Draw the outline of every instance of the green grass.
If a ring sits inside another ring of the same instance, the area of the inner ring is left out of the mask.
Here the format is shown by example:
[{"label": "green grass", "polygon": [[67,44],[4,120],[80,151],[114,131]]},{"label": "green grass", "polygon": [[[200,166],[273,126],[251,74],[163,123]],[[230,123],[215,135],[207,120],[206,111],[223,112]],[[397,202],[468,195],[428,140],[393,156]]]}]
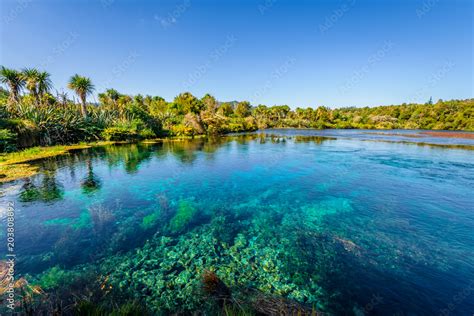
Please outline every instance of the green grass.
[{"label": "green grass", "polygon": [[41,147],[36,147],[30,148],[17,152],[2,154],[0,157],[0,165],[8,165],[29,162],[36,160],[55,156],[65,154],[70,150],[76,149],[88,148],[92,146],[79,144],[80,145],[63,146]]},{"label": "green grass", "polygon": [[63,145],[47,147],[36,147],[25,149],[21,151],[3,154],[0,154],[0,183],[12,181],[18,179],[32,176],[38,172],[38,167],[32,165],[29,163],[41,159],[53,157],[66,154],[71,150],[88,148],[96,146],[102,146],[114,143],[115,142],[98,142],[96,143],[84,143],[73,145]]},{"label": "green grass", "polygon": [[[125,141],[98,141],[100,142],[88,143],[81,143],[73,145],[62,145],[43,147],[34,147],[15,152],[0,154],[0,183],[12,181],[23,178],[29,177],[35,175],[38,171],[38,167],[30,165],[30,163],[37,160],[53,157],[66,154],[71,150],[84,149],[99,146],[103,146],[115,144],[130,143]],[[145,141],[142,143],[151,143],[165,141],[180,141],[188,138],[186,137],[171,137],[169,138],[165,138]]]},{"label": "green grass", "polygon": [[13,165],[0,165],[0,183],[12,181],[17,179],[24,178],[32,176],[38,172],[38,167],[32,166],[28,164],[15,164]]}]

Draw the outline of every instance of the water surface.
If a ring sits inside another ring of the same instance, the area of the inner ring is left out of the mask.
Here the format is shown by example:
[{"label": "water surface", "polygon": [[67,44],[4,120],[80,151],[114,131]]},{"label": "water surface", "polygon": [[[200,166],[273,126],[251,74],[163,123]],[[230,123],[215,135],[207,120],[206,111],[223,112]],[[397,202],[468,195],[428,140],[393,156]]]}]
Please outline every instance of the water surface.
[{"label": "water surface", "polygon": [[[445,138],[413,137],[413,132],[327,131],[299,130],[272,130],[261,132],[203,140],[174,141],[152,144],[117,145],[76,151],[69,155],[40,161],[41,173],[31,178],[2,185],[1,203],[15,202],[17,274],[53,290],[61,278],[93,270],[108,276],[107,282],[131,296],[144,300],[152,310],[199,310],[205,305],[200,280],[204,270],[212,270],[239,295],[247,289],[286,298],[335,314],[425,315],[446,314],[472,315],[474,308],[474,162],[473,140]],[[5,214],[3,214],[2,236],[5,236]]]}]

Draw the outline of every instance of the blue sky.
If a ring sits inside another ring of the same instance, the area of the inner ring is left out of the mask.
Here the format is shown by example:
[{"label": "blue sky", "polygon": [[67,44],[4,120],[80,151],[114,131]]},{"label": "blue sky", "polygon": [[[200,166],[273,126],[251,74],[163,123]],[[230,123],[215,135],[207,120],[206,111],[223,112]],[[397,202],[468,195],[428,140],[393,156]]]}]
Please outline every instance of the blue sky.
[{"label": "blue sky", "polygon": [[472,0],[347,0],[341,1],[255,0],[202,1],[194,0],[161,1],[79,0],[66,1],[38,0],[6,0],[1,2],[1,35],[0,64],[13,68],[36,67],[50,71],[56,89],[66,91],[67,78],[76,73],[90,77],[99,92],[111,86],[123,93],[159,95],[170,100],[180,92],[189,91],[200,97],[209,92],[221,100],[248,100],[255,104],[287,104],[294,108],[312,106],[368,106],[427,101],[432,96],[434,100],[473,98],[473,25]]}]

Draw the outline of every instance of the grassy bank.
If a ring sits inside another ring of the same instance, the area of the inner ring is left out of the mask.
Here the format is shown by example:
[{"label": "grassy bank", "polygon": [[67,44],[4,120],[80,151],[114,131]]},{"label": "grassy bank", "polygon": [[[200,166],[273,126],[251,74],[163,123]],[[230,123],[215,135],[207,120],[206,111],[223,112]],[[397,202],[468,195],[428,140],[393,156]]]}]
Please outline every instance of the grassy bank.
[{"label": "grassy bank", "polygon": [[[41,147],[35,147],[29,148],[19,151],[8,153],[0,153],[0,184],[7,182],[32,176],[38,173],[38,167],[33,163],[38,160],[67,154],[73,150],[83,149],[101,146],[130,143],[130,141],[98,141],[100,142],[82,143],[71,145],[61,145]],[[421,137],[428,136],[454,138],[469,139],[473,139],[474,134],[470,133],[452,133],[444,131],[426,131],[420,130],[419,134],[405,135],[409,137]],[[162,142],[169,142],[182,141],[191,139],[206,138],[206,135],[197,135],[193,136],[178,136],[162,138],[158,138],[143,140],[138,142],[145,144],[150,144]],[[450,145],[446,144],[435,144],[420,142],[394,141],[400,143],[415,144],[419,146],[435,146],[446,148],[466,149],[473,150],[474,147],[470,145],[454,144]],[[382,133],[386,136],[399,136],[398,134]],[[393,142],[389,140],[369,140],[374,141]],[[381,134],[375,132],[373,134]]]},{"label": "grassy bank", "polygon": [[[32,176],[37,173],[39,168],[32,163],[38,160],[67,154],[73,150],[84,149],[101,146],[105,146],[115,144],[119,144],[130,143],[125,141],[101,141],[100,142],[73,144],[75,145],[63,145],[40,147],[34,147],[15,152],[0,154],[0,183],[4,183],[7,182]],[[166,141],[179,141],[189,139],[206,137],[202,135],[192,137],[184,136],[180,137],[160,138],[141,141],[142,143],[149,144]]]},{"label": "grassy bank", "polygon": [[35,147],[16,152],[0,154],[0,183],[11,181],[18,179],[32,176],[38,172],[38,167],[33,165],[32,162],[41,159],[67,154],[72,150],[82,149],[112,144],[115,142],[98,142],[94,143],[89,143],[70,145],[62,145],[47,147]]}]

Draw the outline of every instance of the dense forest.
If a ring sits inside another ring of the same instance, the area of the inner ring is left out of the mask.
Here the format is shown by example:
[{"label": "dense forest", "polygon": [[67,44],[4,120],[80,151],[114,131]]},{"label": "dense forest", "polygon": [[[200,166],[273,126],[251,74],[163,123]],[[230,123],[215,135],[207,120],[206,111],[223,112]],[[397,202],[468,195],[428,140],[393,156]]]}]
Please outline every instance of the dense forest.
[{"label": "dense forest", "polygon": [[247,101],[220,102],[214,96],[207,94],[201,98],[196,97],[189,92],[181,93],[170,102],[159,96],[127,95],[111,89],[98,93],[98,101],[91,102],[91,97],[96,91],[91,79],[76,74],[69,79],[68,86],[73,94],[59,93],[53,88],[49,73],[32,68],[27,68],[20,71],[3,67],[0,70],[0,81],[6,88],[0,88],[0,151],[9,151],[39,145],[65,144],[99,140],[126,141],[172,136],[213,135],[269,128],[334,128],[349,129],[353,128],[368,129],[422,129],[474,131],[474,99],[428,102],[424,104],[408,104],[360,108],[352,107],[333,109],[323,106],[291,109],[288,105],[252,105]]}]

